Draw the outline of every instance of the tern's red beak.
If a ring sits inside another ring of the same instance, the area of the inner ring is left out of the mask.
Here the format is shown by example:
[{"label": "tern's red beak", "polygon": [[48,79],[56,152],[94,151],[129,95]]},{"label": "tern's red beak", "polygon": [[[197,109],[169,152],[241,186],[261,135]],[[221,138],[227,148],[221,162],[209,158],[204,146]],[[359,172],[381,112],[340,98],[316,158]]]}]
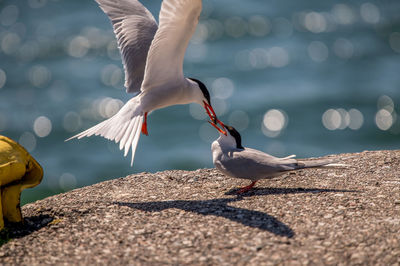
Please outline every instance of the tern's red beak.
[{"label": "tern's red beak", "polygon": [[[226,129],[225,131],[223,126],[223,129],[222,129],[217,126],[218,125],[212,122],[213,121],[208,121],[211,125],[217,129],[220,133],[225,135],[226,137],[227,135]],[[222,123],[220,120],[217,120],[218,124],[219,122]]]},{"label": "tern's red beak", "polygon": [[206,112],[210,118],[215,124],[216,122],[217,117],[215,113],[215,112],[212,107],[213,106],[209,105],[206,101],[203,101],[204,107],[206,111]]},{"label": "tern's red beak", "polygon": [[[211,119],[211,123],[209,120],[208,122],[218,130],[218,131],[226,136],[227,134],[224,124],[218,119],[211,105],[210,105],[205,101],[203,101],[206,112],[210,118]],[[218,127],[218,124],[220,124],[222,128],[222,129]]]}]

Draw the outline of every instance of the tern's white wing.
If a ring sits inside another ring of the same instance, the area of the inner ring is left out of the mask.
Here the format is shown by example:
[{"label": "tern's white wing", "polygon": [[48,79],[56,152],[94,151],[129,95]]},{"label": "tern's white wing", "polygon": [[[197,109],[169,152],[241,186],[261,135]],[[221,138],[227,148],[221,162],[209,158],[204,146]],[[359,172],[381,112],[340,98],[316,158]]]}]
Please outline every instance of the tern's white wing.
[{"label": "tern's white wing", "polygon": [[107,14],[111,21],[118,41],[119,48],[121,52],[125,71],[125,85],[127,92],[131,93],[140,91],[143,79],[148,51],[158,27],[154,18],[150,12],[137,0],[96,0],[103,11]]},{"label": "tern's white wing", "polygon": [[176,81],[184,78],[183,73],[183,60],[188,43],[196,28],[202,8],[202,0],[164,0],[161,9],[159,17],[159,28],[155,35],[148,54],[143,85],[143,89],[147,89],[156,85]]}]

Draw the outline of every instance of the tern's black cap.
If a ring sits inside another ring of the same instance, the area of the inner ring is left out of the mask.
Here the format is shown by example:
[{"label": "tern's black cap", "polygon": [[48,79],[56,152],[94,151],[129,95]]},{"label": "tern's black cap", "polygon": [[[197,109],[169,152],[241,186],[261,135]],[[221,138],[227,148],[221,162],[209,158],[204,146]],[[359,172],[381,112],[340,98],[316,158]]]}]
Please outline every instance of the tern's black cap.
[{"label": "tern's black cap", "polygon": [[244,149],[244,148],[241,144],[241,136],[239,132],[234,128],[230,126],[225,125],[225,127],[229,132],[229,134],[235,138],[237,147],[239,149]]},{"label": "tern's black cap", "polygon": [[191,80],[197,83],[209,105],[211,105],[210,95],[208,90],[206,86],[200,81],[194,78],[188,78]]}]

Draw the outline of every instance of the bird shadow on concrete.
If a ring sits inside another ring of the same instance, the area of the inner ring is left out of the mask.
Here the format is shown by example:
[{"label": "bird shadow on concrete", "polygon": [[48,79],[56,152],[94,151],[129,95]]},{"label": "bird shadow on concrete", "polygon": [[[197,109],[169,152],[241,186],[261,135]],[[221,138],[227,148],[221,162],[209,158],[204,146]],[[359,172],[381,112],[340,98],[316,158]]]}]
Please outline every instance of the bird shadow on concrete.
[{"label": "bird shadow on concrete", "polygon": [[31,216],[23,218],[23,223],[11,223],[5,222],[5,228],[0,233],[0,246],[6,243],[10,240],[16,238],[20,238],[30,234],[46,226],[51,222],[52,222],[54,218],[48,215],[42,215]]},{"label": "bird shadow on concrete", "polygon": [[[266,213],[247,209],[230,206],[227,204],[234,202],[240,201],[245,197],[279,194],[312,193],[338,192],[359,192],[354,190],[327,189],[309,188],[255,188],[248,192],[241,194],[234,198],[225,198],[206,200],[183,200],[165,201],[143,202],[132,203],[130,202],[113,202],[120,206],[126,206],[131,208],[149,212],[159,212],[168,209],[174,208],[203,215],[211,215],[225,218],[230,220],[250,227],[268,231],[276,235],[291,238],[295,235],[294,231],[287,225],[276,218]],[[238,189],[234,189],[228,192],[230,192],[235,195]]]},{"label": "bird shadow on concrete", "polygon": [[226,192],[225,195],[235,195],[239,197],[246,197],[266,195],[290,194],[309,193],[342,193],[359,192],[361,191],[354,190],[332,189],[310,188],[300,188],[302,187],[294,188],[277,188],[271,187],[273,188],[267,187],[266,188],[260,187],[256,187],[245,193],[241,194],[237,194],[237,192],[241,189],[239,188],[234,188]]},{"label": "bird shadow on concrete", "polygon": [[287,225],[270,215],[262,212],[230,206],[229,207],[228,203],[239,201],[242,199],[240,198],[220,198],[222,199],[200,200],[183,200],[167,201],[145,202],[134,203],[124,202],[115,202],[115,204],[149,212],[159,212],[168,209],[174,208],[203,215],[211,215],[228,219],[235,222],[243,224],[243,225],[268,231],[276,235],[292,238],[294,234],[293,230]]}]

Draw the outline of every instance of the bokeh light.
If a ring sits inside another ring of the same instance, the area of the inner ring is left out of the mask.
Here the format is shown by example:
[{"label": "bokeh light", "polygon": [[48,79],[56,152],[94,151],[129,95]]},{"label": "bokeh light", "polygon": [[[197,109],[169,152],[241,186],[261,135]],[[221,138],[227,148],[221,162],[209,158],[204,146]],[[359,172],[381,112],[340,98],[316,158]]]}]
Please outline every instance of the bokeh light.
[{"label": "bokeh light", "polygon": [[311,59],[316,62],[322,62],[327,60],[329,53],[328,47],[322,42],[318,41],[314,41],[310,43],[308,47],[308,53]]},{"label": "bokeh light", "polygon": [[246,71],[254,69],[263,69],[267,67],[281,68],[286,66],[289,64],[290,58],[289,54],[287,50],[281,47],[271,47],[270,49],[260,48],[256,48],[252,50],[243,50],[238,52],[235,57],[235,64],[240,70],[244,70]]},{"label": "bokeh light", "polygon": [[32,61],[39,55],[41,47],[39,46],[38,42],[34,41],[27,41],[21,45],[18,51],[18,59],[26,63]]},{"label": "bokeh light", "polygon": [[322,123],[325,128],[329,130],[343,130],[347,128],[354,130],[359,130],[362,126],[364,122],[364,117],[362,113],[357,109],[353,108],[348,111],[342,108],[336,109],[329,109],[324,112],[322,116]]},{"label": "bokeh light", "polygon": [[275,109],[271,109],[265,113],[262,123],[262,127],[261,127],[264,134],[269,137],[276,137],[280,135],[283,129],[287,126],[288,122],[288,117],[284,111],[282,110]]},{"label": "bokeh light", "polygon": [[200,105],[196,103],[191,103],[193,104],[189,104],[189,113],[190,113],[192,117],[198,120],[203,120],[207,118],[208,117],[203,107]]},{"label": "bokeh light", "polygon": [[377,102],[377,108],[380,109],[384,109],[391,113],[394,111],[394,103],[392,99],[388,96],[387,95],[384,95],[380,96]]},{"label": "bokeh light", "polygon": [[227,99],[232,96],[232,95],[234,91],[234,85],[233,81],[225,77],[221,77],[214,80],[211,85],[213,94],[214,97],[220,99]]},{"label": "bokeh light", "polygon": [[337,110],[333,109],[327,109],[322,116],[322,122],[326,129],[327,128],[329,130],[335,130],[339,128],[342,122],[340,121],[342,120],[341,115]]},{"label": "bokeh light", "polygon": [[243,19],[239,17],[235,16],[236,17],[231,17],[226,20],[225,23],[225,30],[228,35],[232,37],[237,38],[241,37],[247,33],[247,29],[248,27],[247,22]]},{"label": "bokeh light", "polygon": [[344,25],[352,24],[355,20],[355,16],[354,12],[351,7],[346,4],[341,3],[341,4],[335,4],[332,10],[332,14],[336,22],[336,23]]},{"label": "bokeh light", "polygon": [[306,15],[304,19],[304,24],[307,30],[314,33],[320,33],[326,31],[327,27],[327,23],[325,18],[322,14],[315,12],[311,12],[307,14]]},{"label": "bokeh light", "polygon": [[283,38],[287,38],[291,36],[293,32],[293,26],[291,22],[287,19],[283,17],[278,17],[273,20],[273,32],[279,37]]},{"label": "bokeh light", "polygon": [[217,139],[219,134],[218,133],[215,129],[216,128],[212,127],[209,123],[204,123],[200,126],[199,131],[199,135],[201,140],[206,143],[211,143]]},{"label": "bokeh light", "polygon": [[248,126],[250,122],[250,119],[248,114],[244,111],[240,110],[235,110],[237,111],[233,111],[229,116],[228,121],[229,124],[228,125],[232,126],[239,131],[241,131],[245,130]]},{"label": "bokeh light", "polygon": [[269,51],[269,57],[268,55],[269,60],[269,64],[273,67],[279,68],[284,67],[289,64],[289,62],[290,58],[288,53],[285,48],[279,47],[272,47]]},{"label": "bokeh light", "polygon": [[47,86],[51,80],[52,75],[49,69],[46,67],[42,65],[36,65],[32,67],[31,67],[28,74],[29,78],[30,81],[32,85],[39,88],[43,88]]},{"label": "bokeh light", "polygon": [[205,24],[207,28],[207,40],[212,41],[214,41],[220,39],[224,34],[224,27],[223,23],[218,20],[213,19],[209,19],[204,22],[204,26]]},{"label": "bokeh light", "polygon": [[333,50],[335,54],[339,57],[343,59],[348,59],[352,57],[354,52],[354,46],[350,40],[344,38],[340,38],[336,40],[333,45]]},{"label": "bokeh light", "polygon": [[350,123],[350,117],[348,113],[345,109],[341,108],[338,108],[337,110],[339,113],[341,117],[341,122],[338,128],[340,130],[346,129]]},{"label": "bokeh light", "polygon": [[79,114],[75,112],[68,112],[64,117],[63,121],[63,125],[64,129],[68,132],[75,132],[82,128],[81,127],[82,123],[81,118]]},{"label": "bokeh light", "polygon": [[19,10],[17,6],[13,5],[8,5],[3,8],[0,13],[0,24],[2,24],[4,26],[10,26],[14,24],[17,20],[19,15]]},{"label": "bokeh light", "polygon": [[6,82],[7,78],[6,74],[0,67],[0,88],[1,90],[4,86]]},{"label": "bokeh light", "polygon": [[121,68],[113,64],[109,64],[104,67],[101,72],[101,79],[102,83],[108,86],[112,86],[116,88],[123,88],[122,84],[124,75],[123,76],[123,72]]},{"label": "bokeh light", "polygon": [[212,105],[215,112],[217,116],[221,116],[225,114],[229,111],[229,106],[228,102],[222,99],[218,98],[214,98],[212,101]]},{"label": "bokeh light", "polygon": [[248,25],[249,29],[249,33],[254,36],[261,37],[265,36],[270,32],[271,28],[271,24],[268,18],[259,15],[255,15],[250,17]]},{"label": "bokeh light", "polygon": [[33,129],[35,133],[37,136],[42,138],[47,136],[51,133],[52,127],[52,123],[49,118],[48,118],[45,116],[40,116],[34,120]]},{"label": "bokeh light", "polygon": [[377,126],[379,129],[384,131],[388,130],[393,126],[397,119],[397,114],[395,111],[395,106],[394,102],[391,97],[390,97],[386,95],[382,95],[378,98],[377,105],[378,110],[375,116],[375,122]]},{"label": "bokeh light", "polygon": [[269,64],[269,55],[268,50],[261,48],[256,48],[249,52],[249,63],[251,67],[251,68],[258,69],[262,69],[266,68]]},{"label": "bokeh light", "polygon": [[388,110],[384,109],[381,109],[376,113],[375,118],[375,122],[378,128],[381,130],[385,131],[391,128],[395,120],[395,118]]},{"label": "bokeh light", "polygon": [[11,55],[17,51],[20,45],[21,41],[21,40],[20,36],[15,33],[8,33],[2,38],[1,43],[1,48],[4,53],[8,55]]},{"label": "bokeh light", "polygon": [[111,41],[115,41],[116,40],[107,34],[101,29],[97,27],[90,26],[82,29],[81,34],[84,38],[88,40],[89,44],[89,48],[95,50],[99,49],[103,49],[108,46]]},{"label": "bokeh light", "polygon": [[93,108],[95,109],[96,113],[100,115],[103,118],[109,118],[116,114],[124,104],[121,100],[108,97],[98,99],[93,102]]},{"label": "bokeh light", "polygon": [[115,61],[121,60],[121,55],[118,46],[117,40],[112,40],[108,43],[107,48],[107,54],[110,59],[117,60]]},{"label": "bokeh light", "polygon": [[348,127],[353,130],[359,130],[362,126],[364,122],[364,118],[363,114],[357,109],[353,108],[348,111],[348,112],[350,119],[350,121]]},{"label": "bokeh light", "polygon": [[26,131],[28,132],[23,132],[18,141],[20,145],[22,145],[28,152],[32,152],[35,150],[37,141],[36,142],[36,138],[33,133]]},{"label": "bokeh light", "polygon": [[69,173],[64,173],[60,176],[59,181],[59,187],[64,191],[68,191],[73,189],[76,188],[77,182],[76,178],[73,174]]},{"label": "bokeh light", "polygon": [[380,18],[380,12],[377,6],[372,3],[366,2],[367,3],[363,3],[360,8],[360,13],[363,20],[368,23],[372,24],[376,24],[379,22]]},{"label": "bokeh light", "polygon": [[192,43],[188,46],[185,58],[185,60],[196,63],[197,62],[201,62],[205,60],[207,56],[208,46],[201,43],[198,44]]},{"label": "bokeh light", "polygon": [[277,157],[285,157],[287,156],[286,151],[286,147],[284,143],[283,142],[276,139],[272,139],[274,140],[269,141],[264,150],[269,154],[270,154]]},{"label": "bokeh light", "polygon": [[195,32],[192,37],[190,41],[191,42],[195,44],[200,44],[205,42],[208,38],[208,28],[206,24],[201,22],[200,22],[197,27]]},{"label": "bokeh light", "polygon": [[73,57],[80,58],[85,56],[90,48],[90,44],[88,39],[86,37],[82,36],[75,36],[69,43],[67,49],[68,54]]}]

